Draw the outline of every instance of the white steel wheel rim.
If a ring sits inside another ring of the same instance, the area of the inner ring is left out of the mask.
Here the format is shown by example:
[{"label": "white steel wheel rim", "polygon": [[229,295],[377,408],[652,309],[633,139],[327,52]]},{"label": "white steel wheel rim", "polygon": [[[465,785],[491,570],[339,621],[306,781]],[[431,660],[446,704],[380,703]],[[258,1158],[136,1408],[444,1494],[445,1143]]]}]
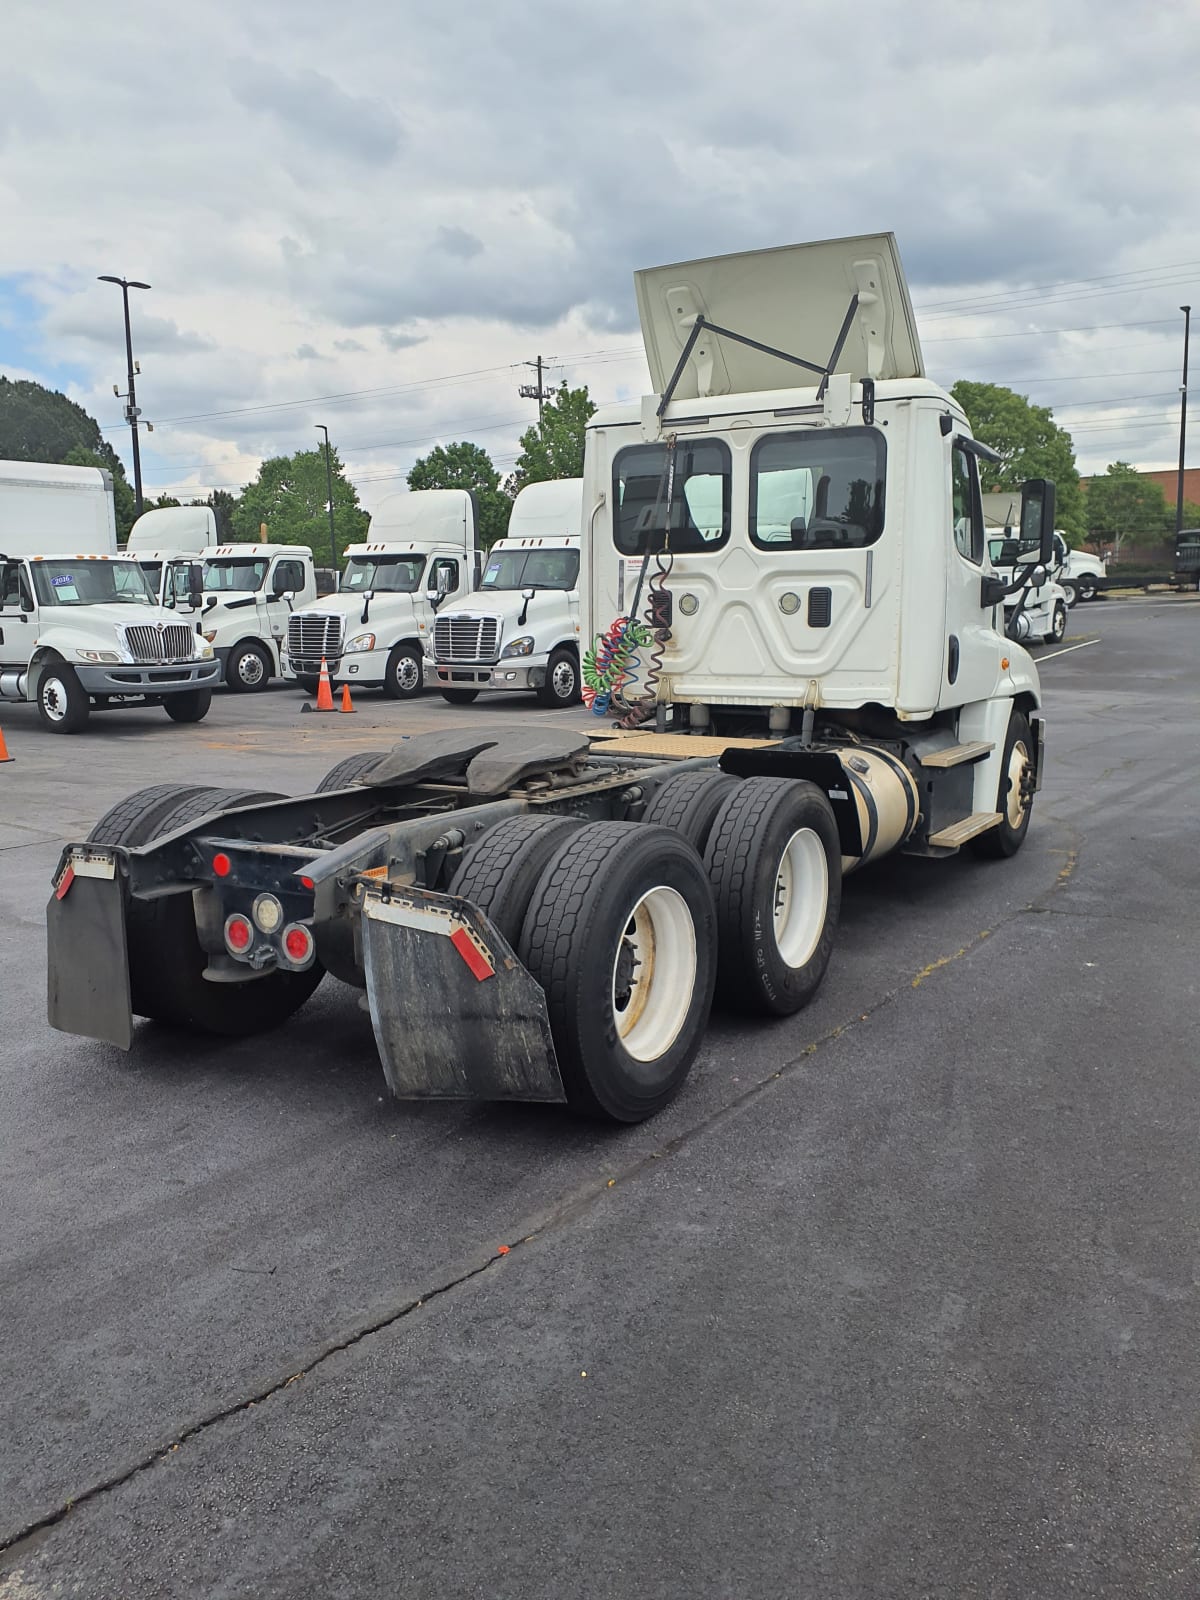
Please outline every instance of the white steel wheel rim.
[{"label": "white steel wheel rim", "polygon": [[410,690],[416,686],[419,676],[419,665],[413,657],[405,655],[399,658],[396,669],[396,676],[398,685],[401,689]]},{"label": "white steel wheel rim", "polygon": [[573,693],[575,684],[575,674],[573,666],[569,661],[561,661],[555,665],[552,675],[552,687],[559,698],[567,698]]},{"label": "white steel wheel rim", "polygon": [[677,1040],[689,1013],[697,979],[698,964],[696,932],[692,914],[684,897],[671,887],[658,886],[643,894],[631,911],[614,955],[611,982],[611,1000],[617,1035],[625,1051],[638,1062],[651,1063],[662,1057]]},{"label": "white steel wheel rim", "polygon": [[255,686],[261,682],[265,674],[265,668],[261,658],[255,651],[247,651],[240,656],[237,665],[237,673],[242,682],[249,686]]},{"label": "white steel wheel rim", "polygon": [[59,677],[49,677],[43,681],[41,693],[43,707],[48,718],[54,722],[60,722],[66,719],[68,707],[68,698],[65,686]]},{"label": "white steel wheel rim", "polygon": [[818,834],[812,828],[802,828],[792,835],[783,851],[777,871],[774,890],[773,929],[777,948],[786,965],[794,969],[802,968],[811,958],[818,947],[825,924],[829,897],[829,868],[824,846]]},{"label": "white steel wheel rim", "polygon": [[1067,623],[1066,607],[1056,608],[1054,616],[1053,629],[1055,639],[1060,640],[1065,634]]},{"label": "white steel wheel rim", "polygon": [[1026,812],[1026,798],[1024,792],[1024,780],[1029,764],[1028,751],[1023,741],[1019,740],[1013,746],[1008,767],[1008,791],[1006,803],[1006,815],[1009,826],[1014,830],[1020,827]]}]

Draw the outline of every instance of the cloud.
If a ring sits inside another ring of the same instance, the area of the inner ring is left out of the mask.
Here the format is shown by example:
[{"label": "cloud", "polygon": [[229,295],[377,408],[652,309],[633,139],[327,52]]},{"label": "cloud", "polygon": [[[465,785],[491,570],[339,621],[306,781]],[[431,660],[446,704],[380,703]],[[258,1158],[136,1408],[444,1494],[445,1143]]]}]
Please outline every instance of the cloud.
[{"label": "cloud", "polygon": [[474,235],[458,227],[442,225],[437,230],[437,246],[447,254],[468,261],[481,254],[484,249],[483,243]]},{"label": "cloud", "polygon": [[230,89],[236,101],[254,114],[276,118],[289,137],[298,137],[317,148],[375,164],[386,164],[394,158],[401,146],[402,132],[399,119],[382,98],[350,95],[330,78],[307,68],[291,74],[263,60],[240,59],[230,64]]},{"label": "cloud", "polygon": [[439,439],[470,437],[510,460],[531,410],[516,394],[518,365],[542,351],[602,400],[645,389],[631,273],[657,263],[889,227],[897,232],[932,374],[1011,382],[1075,423],[1081,459],[1169,464],[1176,446],[1181,301],[1200,301],[1200,223],[1185,203],[1200,113],[1188,76],[1200,41],[1200,13],[1182,6],[1133,10],[1112,0],[1012,0],[1004,14],[934,1],[899,14],[883,0],[861,0],[850,26],[843,7],[718,0],[615,0],[596,13],[533,0],[520,7],[425,9],[351,0],[335,18],[315,0],[216,1],[174,12],[167,30],[154,0],[126,0],[121,30],[82,30],[74,7],[10,0],[5,22],[21,44],[21,73],[0,92],[0,280],[20,285],[20,317],[0,327],[0,361],[62,383],[128,446],[110,384],[124,370],[120,304],[95,274],[117,270],[155,284],[133,302],[140,399],[157,424],[145,454],[157,485],[198,473],[229,478],[259,456],[298,448],[318,420],[330,424],[368,497],[395,486],[414,457]]}]

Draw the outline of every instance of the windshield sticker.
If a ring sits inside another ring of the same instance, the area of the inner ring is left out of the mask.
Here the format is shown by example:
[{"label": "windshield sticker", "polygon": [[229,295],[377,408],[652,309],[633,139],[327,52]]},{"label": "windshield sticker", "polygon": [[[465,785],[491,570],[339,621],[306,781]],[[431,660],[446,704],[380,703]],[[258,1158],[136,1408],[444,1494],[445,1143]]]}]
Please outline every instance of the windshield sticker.
[{"label": "windshield sticker", "polygon": [[73,575],[58,575],[51,578],[52,586],[56,588],[73,588],[75,583]]}]

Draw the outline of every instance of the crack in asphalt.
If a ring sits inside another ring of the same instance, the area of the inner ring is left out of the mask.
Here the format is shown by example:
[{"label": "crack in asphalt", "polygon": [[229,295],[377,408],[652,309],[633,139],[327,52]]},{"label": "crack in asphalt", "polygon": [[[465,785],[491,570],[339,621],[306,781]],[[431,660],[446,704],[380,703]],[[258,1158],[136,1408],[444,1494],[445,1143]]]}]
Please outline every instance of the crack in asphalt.
[{"label": "crack in asphalt", "polygon": [[[890,988],[855,1016],[828,1029],[788,1061],[664,1143],[611,1174],[589,1183],[530,1221],[528,1230],[481,1262],[341,1338],[323,1345],[302,1368],[198,1419],[165,1444],[157,1445],[130,1465],[93,1484],[7,1536],[0,1536],[0,1557],[17,1553],[22,1545],[57,1526],[82,1505],[117,1490],[170,1457],[186,1443],[223,1422],[257,1407],[316,1371],[330,1359],[395,1326],[429,1304],[497,1267],[510,1255],[577,1220],[618,1185],[632,1182],[729,1120],[781,1082],[792,1078],[824,1047],[855,1030],[909,991],[974,952],[998,931],[1028,914],[1051,911],[1045,903],[1073,876],[1080,855],[1077,841],[1066,850],[1067,860],[1047,889],[1038,898],[1003,915],[993,928],[981,930],[952,954],[936,957],[919,972]],[[1078,834],[1069,824],[1061,824],[1078,841]]]}]

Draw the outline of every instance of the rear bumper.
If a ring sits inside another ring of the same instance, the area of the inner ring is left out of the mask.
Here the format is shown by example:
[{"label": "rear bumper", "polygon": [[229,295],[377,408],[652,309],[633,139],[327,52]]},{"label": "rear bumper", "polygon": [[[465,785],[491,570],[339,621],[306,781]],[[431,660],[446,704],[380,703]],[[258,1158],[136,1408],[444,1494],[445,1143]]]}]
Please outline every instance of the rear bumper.
[{"label": "rear bumper", "polygon": [[495,664],[477,663],[443,663],[426,660],[424,670],[426,687],[438,688],[513,690],[540,689],[546,680],[546,662],[533,663],[514,661],[503,661]]},{"label": "rear bumper", "polygon": [[74,670],[81,685],[89,695],[119,695],[138,696],[166,694],[213,687],[222,681],[223,662],[215,656],[210,660],[160,666],[148,665],[92,665],[76,664]]}]

